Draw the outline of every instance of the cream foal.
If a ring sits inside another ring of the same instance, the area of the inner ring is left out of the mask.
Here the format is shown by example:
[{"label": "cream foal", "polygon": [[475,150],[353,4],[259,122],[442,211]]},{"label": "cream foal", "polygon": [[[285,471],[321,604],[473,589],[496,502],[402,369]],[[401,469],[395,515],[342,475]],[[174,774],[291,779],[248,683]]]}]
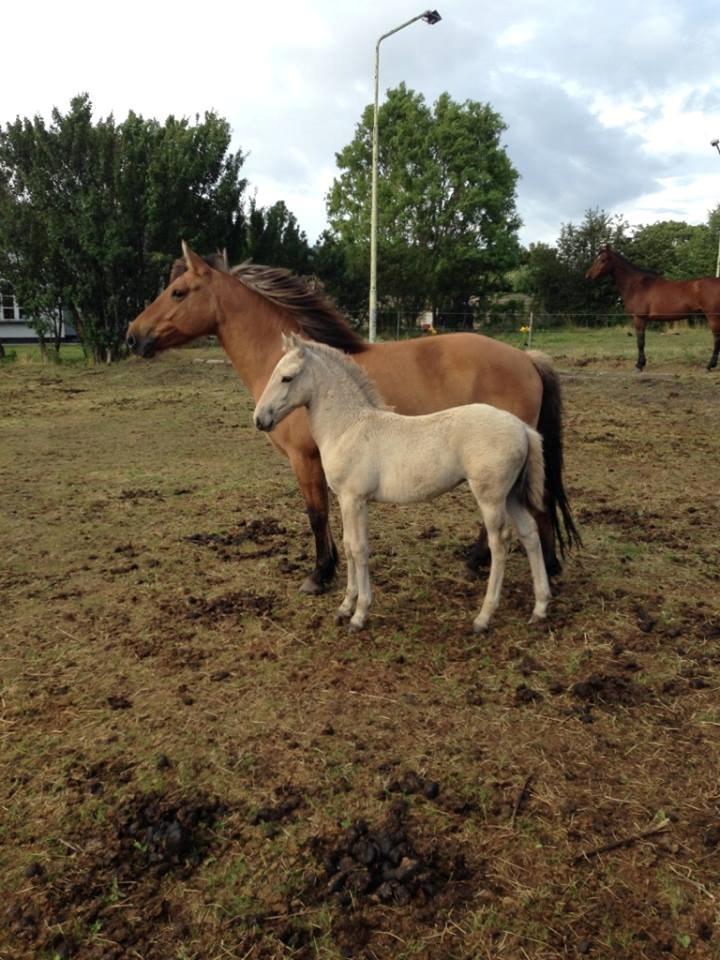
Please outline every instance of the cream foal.
[{"label": "cream foal", "polygon": [[406,503],[433,498],[466,480],[477,500],[487,531],[492,560],[485,598],[473,625],[476,632],[485,631],[499,601],[507,554],[508,515],[527,553],[532,574],[535,602],[531,622],[544,619],[551,594],[537,529],[528,507],[543,508],[544,469],[541,436],[514,415],[484,404],[472,404],[422,416],[403,416],[388,410],[364,371],[338,350],[294,336],[283,336],[284,354],[277,364],[255,408],[254,421],[259,430],[270,431],[296,407],[307,407],[311,431],[319,449],[327,479],[340,504],[347,569],[347,589],[337,613],[338,621],[349,619],[350,629],[363,629],[372,597],[368,564],[367,501]]}]

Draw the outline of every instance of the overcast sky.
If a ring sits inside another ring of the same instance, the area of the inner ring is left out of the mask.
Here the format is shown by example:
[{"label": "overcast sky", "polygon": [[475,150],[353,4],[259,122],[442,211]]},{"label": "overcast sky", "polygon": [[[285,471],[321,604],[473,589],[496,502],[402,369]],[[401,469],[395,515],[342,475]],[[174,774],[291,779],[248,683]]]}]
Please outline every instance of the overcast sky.
[{"label": "overcast sky", "polygon": [[[556,241],[562,223],[579,222],[590,206],[621,213],[634,225],[675,218],[698,224],[720,200],[720,155],[709,142],[720,135],[720,8],[715,0],[437,0],[442,22],[432,27],[420,21],[382,42],[380,92],[404,82],[431,103],[445,90],[457,101],[472,99],[490,103],[508,125],[503,142],[521,177],[517,191],[523,242]],[[233,146],[250,154],[243,169],[262,206],[283,199],[313,242],[325,225],[325,195],[336,171],[335,153],[350,141],[364,106],[372,101],[374,49],[377,37],[426,9],[412,0],[388,0],[374,4],[329,0],[214,0],[206,3],[158,0],[107,5],[83,0],[4,4],[0,61],[0,124],[37,113],[48,118],[53,105],[64,111],[75,93],[88,92],[98,119],[112,113],[121,121],[129,110],[164,121],[168,114],[193,118],[211,108],[229,120],[234,132]]]}]

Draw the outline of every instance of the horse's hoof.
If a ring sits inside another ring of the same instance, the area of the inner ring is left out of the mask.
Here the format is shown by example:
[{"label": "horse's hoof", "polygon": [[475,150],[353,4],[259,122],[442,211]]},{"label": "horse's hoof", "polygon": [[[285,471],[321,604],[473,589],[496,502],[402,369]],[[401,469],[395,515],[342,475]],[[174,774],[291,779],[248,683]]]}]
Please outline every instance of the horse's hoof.
[{"label": "horse's hoof", "polygon": [[533,625],[540,624],[544,623],[547,619],[546,614],[539,615],[533,614],[530,618],[528,622],[529,625]]},{"label": "horse's hoof", "polygon": [[478,623],[476,620],[473,624],[473,633],[477,635],[486,634],[489,629],[489,623]]},{"label": "horse's hoof", "polygon": [[348,630],[353,633],[358,633],[362,631],[366,625],[366,621],[358,623],[351,619],[348,624]]},{"label": "horse's hoof", "polygon": [[299,588],[299,592],[309,595],[320,595],[326,592],[329,588],[329,584],[326,582],[319,582],[310,575],[302,582]]},{"label": "horse's hoof", "polygon": [[338,611],[335,615],[334,622],[337,625],[344,625],[348,620],[351,614]]}]

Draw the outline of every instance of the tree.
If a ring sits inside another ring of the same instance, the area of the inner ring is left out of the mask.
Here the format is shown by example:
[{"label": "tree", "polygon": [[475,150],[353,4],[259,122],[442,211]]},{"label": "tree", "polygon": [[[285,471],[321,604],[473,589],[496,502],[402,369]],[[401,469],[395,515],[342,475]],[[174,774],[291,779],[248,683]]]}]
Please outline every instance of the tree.
[{"label": "tree", "polygon": [[[519,252],[517,233],[520,223],[514,202],[518,175],[499,141],[505,128],[502,118],[488,105],[473,101],[457,104],[444,92],[430,109],[420,95],[402,86],[388,91],[387,100],[379,109],[378,285],[381,298],[396,300],[413,309],[428,303],[456,307],[497,288],[502,275],[518,261]],[[363,260],[366,276],[369,270],[370,195],[373,107],[366,107],[351,143],[336,155],[340,175],[334,180],[327,198],[328,218],[333,235],[348,252],[348,260],[356,264]]]},{"label": "tree", "polygon": [[252,197],[249,203],[244,253],[258,263],[284,267],[302,275],[308,273],[311,268],[311,250],[305,233],[300,229],[297,219],[282,200],[267,208],[257,207],[256,199]]},{"label": "tree", "polygon": [[238,176],[244,159],[241,152],[228,154],[231,131],[226,121],[209,112],[195,122],[169,117],[163,125],[131,113],[123,124],[116,124],[112,116],[94,124],[90,99],[83,94],[73,99],[66,115],[54,108],[49,126],[40,118],[17,120],[0,133],[0,275],[12,284],[21,302],[41,326],[52,313],[61,309],[71,315],[87,352],[96,359],[114,360],[120,355],[128,322],[156,295],[182,237],[202,250],[234,244],[245,232],[242,196],[246,183]]},{"label": "tree", "polygon": [[540,309],[566,317],[573,315],[584,322],[593,322],[619,312],[617,293],[609,284],[590,284],[585,279],[585,273],[601,247],[607,244],[621,250],[627,245],[629,225],[620,215],[610,215],[601,209],[587,209],[583,221],[578,225],[567,223],[562,225],[557,245],[553,248],[543,244],[531,245],[529,253],[526,284],[529,292],[533,294]]}]

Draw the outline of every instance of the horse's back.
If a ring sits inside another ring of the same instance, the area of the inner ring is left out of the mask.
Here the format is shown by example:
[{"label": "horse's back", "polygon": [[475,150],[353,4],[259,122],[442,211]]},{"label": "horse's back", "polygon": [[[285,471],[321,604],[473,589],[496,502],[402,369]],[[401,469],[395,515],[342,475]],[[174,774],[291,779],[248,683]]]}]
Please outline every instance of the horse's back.
[{"label": "horse's back", "polygon": [[509,345],[475,333],[454,333],[408,340],[374,344],[354,358],[376,383],[386,402],[401,414],[418,415],[473,403],[484,403],[511,412],[533,426],[537,423],[543,392],[542,380],[531,358],[522,351]]}]

